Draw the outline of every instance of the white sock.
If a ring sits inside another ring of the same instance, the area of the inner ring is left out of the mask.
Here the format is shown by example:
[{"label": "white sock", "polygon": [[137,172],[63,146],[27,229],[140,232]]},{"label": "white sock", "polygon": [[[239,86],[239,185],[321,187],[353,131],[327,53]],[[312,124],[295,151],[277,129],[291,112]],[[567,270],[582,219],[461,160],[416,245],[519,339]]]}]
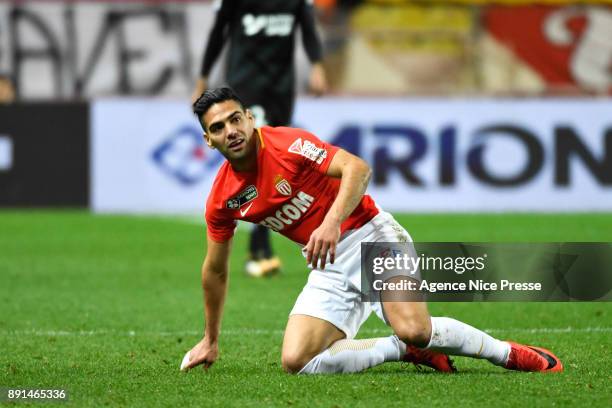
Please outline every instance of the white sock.
[{"label": "white sock", "polygon": [[406,346],[395,336],[358,340],[340,340],[335,342],[327,349],[313,358],[309,363],[300,370],[299,374],[345,373],[352,373],[361,371],[388,361],[399,361],[400,357],[405,353]]},{"label": "white sock", "polygon": [[510,351],[510,345],[506,342],[498,340],[483,332],[471,326],[454,319],[445,317],[431,317],[432,335],[429,343],[426,347],[452,355],[467,356],[477,358],[486,359],[492,363],[503,367],[507,362]]}]

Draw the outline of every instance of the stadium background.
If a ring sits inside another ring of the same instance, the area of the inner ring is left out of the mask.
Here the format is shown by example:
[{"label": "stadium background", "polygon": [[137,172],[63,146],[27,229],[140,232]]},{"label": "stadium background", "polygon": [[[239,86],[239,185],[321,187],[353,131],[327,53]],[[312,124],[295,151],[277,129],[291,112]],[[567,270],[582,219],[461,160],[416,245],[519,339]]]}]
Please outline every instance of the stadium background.
[{"label": "stadium background", "polygon": [[[280,276],[262,282],[242,276],[243,253],[234,251],[221,361],[210,373],[182,376],[175,370],[184,351],[197,341],[202,328],[199,270],[204,244],[203,203],[221,157],[206,149],[188,102],[213,17],[211,1],[7,1],[0,3],[0,110],[0,207],[0,274],[1,278],[0,387],[67,388],[74,405],[298,405],[337,406],[399,402],[437,406],[460,402],[490,406],[489,392],[511,392],[513,399],[495,397],[497,405],[567,405],[577,400],[599,407],[609,404],[611,310],[608,303],[434,304],[431,312],[455,316],[506,338],[550,344],[567,362],[567,372],[561,376],[506,375],[481,363],[459,359],[460,376],[434,376],[391,365],[357,376],[306,379],[283,376],[278,360],[282,329],[290,306],[305,281],[306,267],[292,244],[276,236],[275,242],[287,265]],[[307,59],[298,52],[298,99],[294,123],[367,159],[375,170],[370,191],[382,206],[393,211],[415,239],[425,241],[612,241],[612,7],[606,1],[324,1],[316,1],[331,94],[315,99],[306,94]],[[388,332],[373,320],[365,327],[364,336]],[[212,73],[212,85],[223,83],[222,65]],[[245,247],[243,230],[238,232],[236,248]]]}]

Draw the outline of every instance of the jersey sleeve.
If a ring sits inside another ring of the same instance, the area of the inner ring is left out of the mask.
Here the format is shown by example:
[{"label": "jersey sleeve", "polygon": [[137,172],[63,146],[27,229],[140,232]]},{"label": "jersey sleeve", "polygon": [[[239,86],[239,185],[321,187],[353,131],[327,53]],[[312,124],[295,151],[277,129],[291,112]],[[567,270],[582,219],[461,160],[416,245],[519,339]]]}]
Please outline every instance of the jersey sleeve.
[{"label": "jersey sleeve", "polygon": [[213,203],[209,202],[206,207],[206,212],[205,216],[207,227],[207,236],[214,241],[221,243],[227,241],[233,237],[237,222],[222,211],[221,209],[215,208]]},{"label": "jersey sleeve", "polygon": [[322,47],[320,38],[317,32],[315,21],[315,12],[312,0],[303,0],[300,9],[298,18],[302,33],[302,42],[307,55],[311,63],[315,63],[321,61],[322,57]]},{"label": "jersey sleeve", "polygon": [[226,28],[229,24],[231,19],[231,5],[229,0],[216,0],[214,6],[216,14],[214,23],[210,31],[208,41],[202,62],[200,71],[200,75],[204,77],[208,76],[216,60],[222,51],[227,35]]},{"label": "jersey sleeve", "polygon": [[323,141],[313,134],[301,129],[285,128],[289,130],[287,139],[288,145],[286,158],[291,161],[297,164],[298,168],[303,169],[309,169],[317,171],[323,174],[326,173],[333,158],[339,148]]}]

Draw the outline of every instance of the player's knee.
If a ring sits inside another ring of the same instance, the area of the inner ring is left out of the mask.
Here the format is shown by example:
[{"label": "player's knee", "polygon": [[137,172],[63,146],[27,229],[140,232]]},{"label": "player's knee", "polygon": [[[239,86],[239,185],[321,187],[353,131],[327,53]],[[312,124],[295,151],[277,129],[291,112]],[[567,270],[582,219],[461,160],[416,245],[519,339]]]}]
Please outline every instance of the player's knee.
[{"label": "player's knee", "polygon": [[400,324],[396,325],[398,327],[393,327],[395,333],[403,342],[412,344],[419,347],[424,347],[429,343],[431,335],[431,325],[429,317],[420,319],[418,318],[408,319]]},{"label": "player's knee", "polygon": [[283,351],[281,359],[282,366],[284,371],[291,374],[296,374],[300,372],[306,365],[311,359],[311,357],[303,353],[294,351]]}]

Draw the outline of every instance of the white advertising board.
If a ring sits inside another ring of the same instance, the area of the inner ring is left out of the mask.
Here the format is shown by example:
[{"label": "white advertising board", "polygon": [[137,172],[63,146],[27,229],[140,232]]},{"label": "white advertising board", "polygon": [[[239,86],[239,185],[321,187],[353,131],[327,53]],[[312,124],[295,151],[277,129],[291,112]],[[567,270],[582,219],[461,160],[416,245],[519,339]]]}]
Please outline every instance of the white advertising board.
[{"label": "white advertising board", "polygon": [[[299,99],[294,117],[296,126],[305,128],[325,140],[341,146],[367,160],[373,169],[369,192],[382,207],[391,211],[470,212],[493,211],[536,211],[541,212],[612,211],[612,102],[608,100],[474,100],[338,99]],[[94,103],[92,110],[92,204],[95,211],[148,212],[169,212],[202,211],[207,193],[222,158],[202,144],[201,131],[185,102],[141,100],[104,100]]]},{"label": "white advertising board", "polygon": [[382,207],[394,211],[612,211],[612,99],[525,100],[475,99],[442,100],[430,99],[330,99],[324,100],[302,99],[294,117],[297,126],[307,126],[311,131],[347,148],[370,162],[374,172],[369,191]]},{"label": "white advertising board", "polygon": [[91,205],[95,212],[163,213],[198,212],[203,214],[206,196],[223,157],[216,151],[210,150],[203,142],[202,131],[186,102],[121,99],[93,102],[91,117]]}]

